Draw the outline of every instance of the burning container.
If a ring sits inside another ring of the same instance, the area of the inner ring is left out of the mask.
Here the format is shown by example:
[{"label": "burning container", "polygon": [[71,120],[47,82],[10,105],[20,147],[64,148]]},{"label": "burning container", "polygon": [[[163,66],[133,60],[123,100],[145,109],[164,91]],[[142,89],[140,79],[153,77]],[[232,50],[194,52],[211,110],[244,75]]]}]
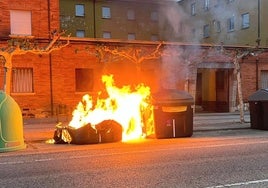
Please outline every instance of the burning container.
[{"label": "burning container", "polygon": [[261,89],[254,93],[250,96],[248,101],[249,101],[250,114],[251,124],[251,128],[254,129],[268,130],[268,115],[267,117],[268,111],[268,88],[266,89]]},{"label": "burning container", "polygon": [[193,132],[193,108],[190,106],[194,104],[193,97],[188,93],[184,91],[174,90],[176,89],[165,89],[153,94],[154,116],[155,132],[156,138],[169,138],[188,137],[192,136]]},{"label": "burning container", "polygon": [[24,142],[23,133],[23,125],[22,114],[20,109],[18,105],[12,97],[3,92],[0,92],[0,152],[11,151],[22,149],[24,149],[26,146]]}]

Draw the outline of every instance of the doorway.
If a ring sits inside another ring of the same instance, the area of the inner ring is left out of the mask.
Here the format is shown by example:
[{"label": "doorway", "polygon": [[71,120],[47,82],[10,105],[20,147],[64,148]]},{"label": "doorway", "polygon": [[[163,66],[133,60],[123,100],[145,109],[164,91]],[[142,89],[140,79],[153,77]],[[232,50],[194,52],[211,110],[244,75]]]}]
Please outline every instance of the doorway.
[{"label": "doorway", "polygon": [[196,91],[196,95],[195,99],[196,103],[196,112],[229,112],[229,78],[230,74],[229,69],[219,69],[203,68],[199,68],[197,71]]}]

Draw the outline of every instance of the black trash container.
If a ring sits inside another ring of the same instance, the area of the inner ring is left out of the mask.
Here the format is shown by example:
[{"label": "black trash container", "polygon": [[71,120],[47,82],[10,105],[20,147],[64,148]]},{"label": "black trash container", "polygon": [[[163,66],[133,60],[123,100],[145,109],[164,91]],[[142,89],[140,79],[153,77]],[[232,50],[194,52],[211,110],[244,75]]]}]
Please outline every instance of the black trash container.
[{"label": "black trash container", "polygon": [[268,89],[261,89],[251,95],[248,100],[249,102],[250,114],[251,124],[251,128],[253,129],[268,130]]},{"label": "black trash container", "polygon": [[165,89],[153,94],[154,115],[154,119],[155,131],[156,138],[171,138],[188,137],[192,136],[193,132],[193,110],[192,106],[194,103],[193,97],[188,93],[184,91],[181,91],[173,89]]}]

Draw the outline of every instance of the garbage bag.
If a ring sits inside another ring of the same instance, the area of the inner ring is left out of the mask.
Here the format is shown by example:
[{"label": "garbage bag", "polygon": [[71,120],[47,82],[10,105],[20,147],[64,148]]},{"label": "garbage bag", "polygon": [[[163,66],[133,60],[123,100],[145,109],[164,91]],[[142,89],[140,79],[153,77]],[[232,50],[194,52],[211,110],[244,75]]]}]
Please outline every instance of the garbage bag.
[{"label": "garbage bag", "polygon": [[93,128],[92,127],[90,123],[88,124],[86,124],[86,125],[76,129],[77,128],[69,127],[67,128],[69,133],[71,137],[71,144],[81,144],[79,145],[86,144],[94,144],[99,143],[99,136],[97,132],[98,131]]},{"label": "garbage bag", "polygon": [[122,140],[122,126],[117,122],[113,120],[105,120],[95,126],[100,136],[100,141],[101,143],[114,142],[118,142]]},{"label": "garbage bag", "polygon": [[53,139],[54,139],[54,143],[57,144],[67,144],[71,142],[71,140],[72,140],[67,128],[66,127],[61,125],[62,124],[58,124],[57,126],[56,124],[56,130],[55,128]]}]

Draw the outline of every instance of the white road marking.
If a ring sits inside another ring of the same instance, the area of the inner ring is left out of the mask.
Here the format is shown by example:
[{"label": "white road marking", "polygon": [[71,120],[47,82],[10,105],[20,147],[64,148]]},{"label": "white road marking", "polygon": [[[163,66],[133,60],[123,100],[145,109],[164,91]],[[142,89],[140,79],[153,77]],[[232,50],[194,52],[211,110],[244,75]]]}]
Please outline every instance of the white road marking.
[{"label": "white road marking", "polygon": [[227,187],[240,186],[254,184],[265,183],[267,182],[268,184],[268,179],[264,179],[262,180],[257,180],[244,182],[240,182],[231,184],[227,184],[215,186],[207,187],[208,188],[222,188]]}]

